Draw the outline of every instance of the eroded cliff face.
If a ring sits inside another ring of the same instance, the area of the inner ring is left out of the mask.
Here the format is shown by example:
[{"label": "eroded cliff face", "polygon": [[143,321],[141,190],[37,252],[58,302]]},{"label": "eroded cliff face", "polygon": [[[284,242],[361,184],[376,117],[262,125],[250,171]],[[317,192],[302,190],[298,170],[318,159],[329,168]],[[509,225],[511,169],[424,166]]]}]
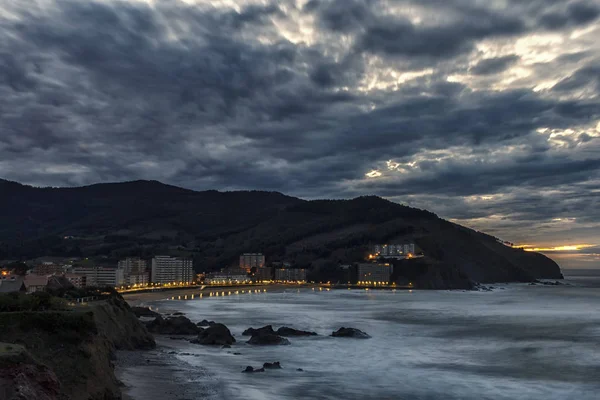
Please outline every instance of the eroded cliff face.
[{"label": "eroded cliff face", "polygon": [[0,399],[5,400],[59,400],[60,396],[60,382],[54,373],[45,365],[41,363],[29,354],[23,346],[6,343],[0,343]]},{"label": "eroded cliff face", "polygon": [[[48,376],[55,376],[61,391],[55,396],[47,399],[73,400],[106,400],[121,399],[120,385],[115,376],[112,360],[116,349],[126,349],[130,350],[150,348],[155,345],[152,337],[129,309],[129,307],[119,295],[106,300],[84,306],[80,306],[71,311],[49,312],[17,312],[0,314],[0,329],[3,341],[20,345],[48,369]],[[18,376],[23,385],[33,387],[39,386],[35,381],[35,374],[27,374],[35,367],[15,359],[11,366],[12,370],[24,372]],[[32,397],[27,400],[39,399],[46,399],[45,397]]]}]

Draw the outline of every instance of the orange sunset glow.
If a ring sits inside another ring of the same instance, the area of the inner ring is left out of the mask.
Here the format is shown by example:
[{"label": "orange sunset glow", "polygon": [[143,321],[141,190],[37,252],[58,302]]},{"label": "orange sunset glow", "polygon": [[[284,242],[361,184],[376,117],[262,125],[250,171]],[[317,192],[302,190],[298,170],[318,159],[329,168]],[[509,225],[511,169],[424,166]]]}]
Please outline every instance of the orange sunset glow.
[{"label": "orange sunset glow", "polygon": [[582,250],[586,248],[594,247],[596,245],[588,244],[575,244],[573,245],[550,246],[546,246],[524,245],[519,245],[514,247],[521,248],[526,251],[537,252],[548,252],[573,251],[577,251]]}]

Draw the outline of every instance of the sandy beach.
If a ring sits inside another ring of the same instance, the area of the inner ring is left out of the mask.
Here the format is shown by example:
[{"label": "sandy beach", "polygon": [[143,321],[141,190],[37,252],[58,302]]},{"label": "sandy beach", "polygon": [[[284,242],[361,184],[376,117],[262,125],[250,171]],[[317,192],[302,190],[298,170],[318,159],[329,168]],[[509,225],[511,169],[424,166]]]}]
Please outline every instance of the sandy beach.
[{"label": "sandy beach", "polygon": [[122,296],[130,306],[138,306],[143,305],[148,302],[165,299],[174,298],[185,298],[185,296],[191,297],[192,295],[196,296],[202,294],[206,296],[211,293],[228,293],[231,291],[253,291],[258,290],[263,291],[274,292],[299,288],[309,288],[317,285],[312,285],[270,284],[268,285],[249,285],[225,287],[214,287],[210,286],[191,288],[170,290],[142,292],[135,292],[123,293]]}]

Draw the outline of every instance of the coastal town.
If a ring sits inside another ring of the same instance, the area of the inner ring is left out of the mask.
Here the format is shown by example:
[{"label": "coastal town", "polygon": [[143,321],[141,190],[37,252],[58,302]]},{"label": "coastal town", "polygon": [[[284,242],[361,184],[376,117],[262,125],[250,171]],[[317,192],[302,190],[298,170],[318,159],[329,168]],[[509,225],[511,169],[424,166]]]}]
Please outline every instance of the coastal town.
[{"label": "coastal town", "polygon": [[[87,259],[71,258],[58,259],[44,258],[26,262],[7,262],[0,270],[0,293],[19,292],[34,293],[58,286],[65,282],[76,288],[97,287],[111,287],[120,292],[148,290],[162,290],[192,287],[199,285],[222,286],[234,287],[239,285],[262,284],[331,284],[331,281],[322,282],[308,279],[310,271],[285,261],[271,261],[262,253],[244,253],[239,256],[239,262],[217,271],[203,272],[198,273],[191,258],[157,255],[149,259],[138,257],[127,257],[120,260],[114,265]],[[394,269],[393,261],[418,258],[423,256],[414,243],[373,244],[363,259],[351,264],[337,265],[344,279],[333,283],[356,286],[385,286],[394,284],[391,280]]]}]

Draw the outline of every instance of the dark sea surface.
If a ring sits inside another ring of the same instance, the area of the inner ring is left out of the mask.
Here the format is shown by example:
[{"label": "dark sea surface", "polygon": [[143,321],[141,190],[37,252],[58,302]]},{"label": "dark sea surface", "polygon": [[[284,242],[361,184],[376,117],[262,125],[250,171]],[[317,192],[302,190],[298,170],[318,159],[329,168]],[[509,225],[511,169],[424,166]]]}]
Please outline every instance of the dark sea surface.
[{"label": "dark sea surface", "polygon": [[[195,322],[204,319],[225,323],[239,341],[229,350],[177,342],[188,355],[177,355],[182,365],[210,372],[202,375],[202,383],[211,385],[215,398],[226,399],[526,399],[537,400],[600,399],[600,273],[572,274],[566,271],[566,285],[552,286],[519,284],[495,285],[493,291],[416,291],[288,289],[282,292],[239,293],[219,292],[219,296],[158,301],[148,304],[160,310],[182,311]],[[249,327],[260,327],[267,324],[316,331],[319,337],[290,338],[290,346],[260,347],[249,346],[241,332]],[[342,326],[360,328],[373,337],[366,340],[329,337],[330,333]],[[279,360],[284,369],[251,374],[240,373],[247,365],[256,366]]]}]

